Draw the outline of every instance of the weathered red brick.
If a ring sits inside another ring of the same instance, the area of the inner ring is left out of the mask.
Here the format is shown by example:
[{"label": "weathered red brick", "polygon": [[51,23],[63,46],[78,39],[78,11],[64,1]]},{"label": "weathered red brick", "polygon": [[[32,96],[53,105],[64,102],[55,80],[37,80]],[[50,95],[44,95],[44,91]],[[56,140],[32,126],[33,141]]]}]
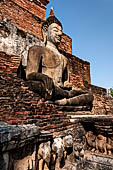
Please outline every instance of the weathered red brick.
[{"label": "weathered red brick", "polygon": [[[25,31],[23,32],[28,32],[40,38],[42,38],[42,34],[41,30],[42,24],[42,18],[45,18],[45,9],[38,6],[37,7],[37,8],[41,8],[40,9],[39,15],[37,11],[37,15],[35,10],[33,13],[33,11],[29,12],[28,10],[24,9],[25,6],[30,9],[28,5],[29,5],[26,0],[26,4],[25,2],[24,7],[20,6],[21,5],[22,1],[20,2],[17,0],[16,1],[16,3],[13,2],[15,1],[3,0],[4,1],[0,1],[0,5],[1,17],[5,17],[9,20],[10,20],[12,24],[13,24],[19,29]],[[40,11],[41,12],[43,16],[40,17]],[[17,5],[18,2],[20,5]],[[36,10],[36,8],[34,9]]]},{"label": "weathered red brick", "polygon": [[60,45],[59,44],[59,49],[66,52],[67,53],[72,54],[72,39],[67,35],[63,33]]}]

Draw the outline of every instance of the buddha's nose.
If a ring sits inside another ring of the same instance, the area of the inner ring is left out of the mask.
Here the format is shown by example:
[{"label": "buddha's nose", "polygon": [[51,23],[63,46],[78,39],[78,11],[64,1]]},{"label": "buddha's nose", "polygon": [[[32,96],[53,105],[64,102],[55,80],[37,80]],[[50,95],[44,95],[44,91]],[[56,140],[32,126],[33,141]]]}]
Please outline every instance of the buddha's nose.
[{"label": "buddha's nose", "polygon": [[61,36],[62,35],[62,31],[59,31],[59,35]]}]

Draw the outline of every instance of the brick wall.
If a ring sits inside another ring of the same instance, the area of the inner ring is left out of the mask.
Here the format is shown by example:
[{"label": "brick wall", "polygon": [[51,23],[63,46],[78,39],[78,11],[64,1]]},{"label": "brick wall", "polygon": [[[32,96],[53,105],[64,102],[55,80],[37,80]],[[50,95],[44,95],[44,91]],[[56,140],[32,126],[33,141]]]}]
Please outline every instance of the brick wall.
[{"label": "brick wall", "polygon": [[42,39],[42,34],[41,29],[42,25],[42,21],[45,20],[45,13],[46,11],[45,6],[40,3],[37,4],[33,2],[35,1],[23,0],[25,1],[21,0],[2,0],[4,1],[0,1],[0,18],[6,17],[7,19],[11,21],[12,25],[13,24],[19,29],[34,35]]},{"label": "brick wall", "polygon": [[92,113],[98,115],[106,114],[113,115],[113,99],[107,96],[107,90],[104,88],[92,85],[89,85],[89,90],[93,93],[94,97],[93,106]]},{"label": "brick wall", "polygon": [[76,86],[80,87],[84,87],[84,82],[88,82],[89,85],[91,83],[90,76],[90,63],[86,61],[84,61],[80,59],[75,56],[71,55],[68,56],[69,60],[70,74],[70,80],[76,88]]},{"label": "brick wall", "polygon": [[59,49],[67,53],[72,54],[72,39],[67,35],[63,33],[60,45],[59,44]]},{"label": "brick wall", "polygon": [[8,55],[4,54],[6,53],[0,52],[0,73],[1,73],[5,72],[3,73],[7,74],[11,73],[14,74],[12,73],[17,74],[17,70],[19,66],[21,59],[21,57],[20,56]]},{"label": "brick wall", "polygon": [[4,19],[0,21],[0,51],[4,52],[10,55],[12,55],[21,56],[22,60],[22,63],[25,67],[27,64],[27,57],[28,51],[31,46],[37,45],[44,46],[44,44],[40,39],[35,36],[31,35],[33,34],[26,33],[23,31],[19,29],[15,26],[9,21],[5,18]]},{"label": "brick wall", "polygon": [[48,130],[52,132],[57,131],[66,130],[72,123],[69,122],[69,120],[63,112],[57,110],[54,105],[50,104],[47,104],[39,95],[35,93],[29,88],[28,83],[25,82],[15,76],[11,74],[8,74],[0,73],[0,120],[6,122],[10,124],[32,124],[34,123],[38,125],[43,130]]}]

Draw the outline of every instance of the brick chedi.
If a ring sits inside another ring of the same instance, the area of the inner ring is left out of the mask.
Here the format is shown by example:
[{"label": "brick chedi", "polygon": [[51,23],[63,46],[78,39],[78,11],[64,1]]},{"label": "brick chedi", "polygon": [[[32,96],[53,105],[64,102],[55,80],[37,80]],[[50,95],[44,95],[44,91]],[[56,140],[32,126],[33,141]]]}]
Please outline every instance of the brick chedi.
[{"label": "brick chedi", "polygon": [[[79,170],[94,169],[106,169],[113,170],[113,99],[106,96],[106,89],[92,85],[91,86],[90,67],[90,63],[72,55],[72,39],[64,33],[62,35],[62,39],[58,37],[57,41],[61,41],[58,46],[48,41],[51,39],[46,39],[48,43],[44,44],[42,33],[42,26],[45,22],[46,27],[47,26],[45,14],[46,10],[46,6],[49,2],[49,0],[1,0],[0,3],[0,170],[29,170],[33,169],[44,170],[63,170],[67,169],[70,170],[75,169]],[[27,59],[35,58],[33,53],[29,55],[28,54],[37,48],[41,50],[35,51],[40,59],[39,65],[39,69],[35,68],[35,72],[29,70],[30,66],[33,70],[36,63],[36,60],[31,60],[31,64]],[[45,31],[52,31],[54,25],[59,32],[60,36],[62,32],[61,25],[57,18],[53,16],[55,22],[51,23]],[[46,70],[53,68],[54,72],[52,72],[55,76],[51,77],[51,72]],[[67,86],[61,86],[64,81],[68,79]],[[87,100],[82,100],[79,103],[81,97],[88,96]],[[43,61],[39,54],[45,56]],[[50,94],[51,99],[46,97]],[[45,70],[46,75],[41,72]],[[77,101],[76,96],[75,92],[77,92]],[[30,79],[31,74],[33,79]],[[43,93],[38,93],[42,90]],[[62,103],[62,100],[67,102]],[[57,95],[58,100],[55,99]],[[60,91],[62,93],[56,93]],[[59,99],[61,103],[58,103]],[[58,98],[63,96],[63,98]]]}]

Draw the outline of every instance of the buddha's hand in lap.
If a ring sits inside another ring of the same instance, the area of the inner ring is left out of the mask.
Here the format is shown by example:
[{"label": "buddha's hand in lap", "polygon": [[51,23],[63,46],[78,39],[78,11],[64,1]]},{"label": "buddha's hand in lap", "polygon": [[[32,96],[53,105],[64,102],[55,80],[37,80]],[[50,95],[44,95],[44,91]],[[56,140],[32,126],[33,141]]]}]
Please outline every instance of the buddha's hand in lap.
[{"label": "buddha's hand in lap", "polygon": [[39,92],[44,94],[44,92],[46,96],[44,97],[48,99],[49,98],[51,98],[54,87],[54,84],[52,78],[51,78],[48,76],[41,73],[37,73],[33,72],[34,73],[30,73],[28,76],[28,80],[38,85],[34,87],[37,87],[37,91],[39,91]]},{"label": "buddha's hand in lap", "polygon": [[64,84],[64,88],[70,88],[68,89],[72,88],[72,83],[68,82],[70,81],[65,81]]}]

